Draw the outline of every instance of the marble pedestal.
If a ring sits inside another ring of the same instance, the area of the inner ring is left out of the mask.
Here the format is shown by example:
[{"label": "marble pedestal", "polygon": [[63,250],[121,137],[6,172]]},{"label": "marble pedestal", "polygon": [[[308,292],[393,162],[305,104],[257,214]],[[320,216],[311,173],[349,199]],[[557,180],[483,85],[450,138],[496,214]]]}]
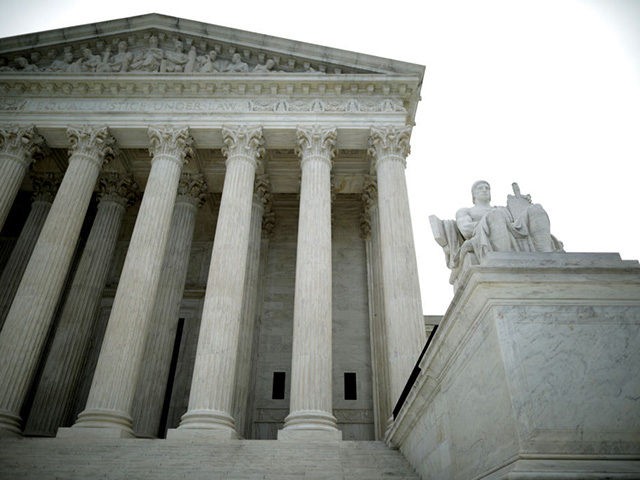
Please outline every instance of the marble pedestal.
[{"label": "marble pedestal", "polygon": [[621,261],[618,254],[492,253],[479,265],[466,269],[464,286],[456,294],[421,364],[421,373],[386,439],[399,448],[424,479],[535,478],[640,478],[640,316],[640,267],[636,261]]}]

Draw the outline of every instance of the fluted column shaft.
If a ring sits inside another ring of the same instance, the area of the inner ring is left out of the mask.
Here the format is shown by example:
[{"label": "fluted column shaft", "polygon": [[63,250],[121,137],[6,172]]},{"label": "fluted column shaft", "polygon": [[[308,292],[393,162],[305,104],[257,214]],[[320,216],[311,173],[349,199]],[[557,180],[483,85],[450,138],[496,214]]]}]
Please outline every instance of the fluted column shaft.
[{"label": "fluted column shaft", "polygon": [[0,129],[0,229],[2,228],[16,196],[28,168],[33,159],[32,155],[37,144],[40,140],[33,127],[14,127],[4,129]]},{"label": "fluted column shaft", "polygon": [[378,191],[378,203],[385,318],[387,338],[389,378],[391,394],[391,409],[395,405],[417,360],[426,340],[424,328],[416,260],[405,175],[405,159],[409,152],[410,128],[390,128],[372,129],[370,140],[372,146],[369,152],[375,157]]},{"label": "fluted column shaft", "polygon": [[72,399],[83,365],[103,291],[111,264],[123,218],[127,204],[135,202],[135,185],[129,177],[121,177],[116,174],[108,174],[100,179],[100,198],[96,215],[59,319],[47,360],[38,385],[28,420],[25,429],[25,433],[41,435],[53,435],[69,416]]},{"label": "fluted column shaft", "polygon": [[34,374],[72,258],[81,228],[106,151],[107,129],[68,129],[72,147],[69,165],[20,283],[0,337],[0,386],[0,430],[19,432],[19,412]]},{"label": "fluted column shaft", "polygon": [[213,247],[191,388],[188,412],[182,417],[179,429],[205,429],[217,431],[225,435],[236,436],[234,419],[231,415],[239,334],[242,315],[243,295],[249,240],[254,179],[258,159],[262,151],[262,130],[258,127],[223,128],[223,136],[226,147],[222,152],[227,156],[226,172]]},{"label": "fluted column shaft", "polygon": [[154,437],[159,434],[160,423],[178,322],[180,306],[184,291],[195,224],[197,210],[204,200],[206,186],[202,175],[183,174],[178,188],[178,192],[172,218],[168,244],[166,250],[150,327],[146,341],[141,370],[137,384],[133,411],[134,429],[137,436]]},{"label": "fluted column shaft", "polygon": [[260,260],[262,222],[265,209],[265,204],[269,196],[268,190],[269,186],[264,175],[256,180],[256,186],[252,204],[250,232],[242,309],[242,321],[238,346],[238,359],[236,369],[236,373],[233,415],[236,422],[238,432],[242,435],[246,434],[246,427],[247,407],[250,383],[252,350],[256,318]]},{"label": "fluted column shaft", "polygon": [[314,127],[307,129],[298,129],[302,170],[297,245],[293,330],[291,391],[290,400],[290,413],[285,421],[285,429],[316,430],[336,430],[336,421],[332,414],[332,264],[331,241],[331,164],[336,138],[336,130]]},{"label": "fluted column shaft", "polygon": [[14,298],[20,282],[52,204],[57,189],[62,179],[62,175],[52,174],[33,176],[34,194],[30,212],[0,278],[0,330],[1,330]]},{"label": "fluted column shaft", "polygon": [[142,357],[146,335],[160,278],[160,271],[164,254],[181,171],[190,143],[188,129],[149,128],[150,150],[153,156],[151,169],[123,267],[85,410],[79,414],[73,429],[97,427],[96,434],[128,436],[133,434],[131,412],[134,393]]},{"label": "fluted column shaft", "polygon": [[368,293],[369,301],[370,336],[372,367],[374,418],[376,439],[383,440],[388,422],[392,412],[390,400],[388,377],[388,362],[384,307],[383,286],[381,267],[380,234],[379,218],[377,202],[377,187],[374,181],[370,181],[363,191],[363,196],[365,222],[364,229],[365,244],[367,257]]}]

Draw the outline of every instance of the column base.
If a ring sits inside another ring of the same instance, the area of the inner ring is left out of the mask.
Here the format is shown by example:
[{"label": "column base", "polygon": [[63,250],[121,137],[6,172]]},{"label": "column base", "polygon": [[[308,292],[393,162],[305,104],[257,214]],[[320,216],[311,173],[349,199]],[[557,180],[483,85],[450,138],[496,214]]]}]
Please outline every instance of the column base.
[{"label": "column base", "polygon": [[0,437],[22,437],[21,420],[20,416],[16,415],[11,412],[4,410],[0,410]]},{"label": "column base", "polygon": [[278,431],[278,440],[342,440],[342,432],[336,427],[336,420],[334,416],[327,412],[318,410],[303,410],[290,413],[285,420],[285,424],[284,429]]},{"label": "column base", "polygon": [[240,438],[236,431],[234,418],[226,412],[214,410],[202,409],[200,410],[191,410],[184,414],[181,418],[180,426],[176,429],[170,429],[167,433],[167,439],[188,439],[205,437],[209,438],[232,439]]},{"label": "column base", "polygon": [[87,409],[79,414],[76,423],[70,428],[59,428],[56,437],[58,438],[85,437],[94,438],[100,437],[117,438],[136,438],[132,428],[132,419],[126,412],[104,409]]}]

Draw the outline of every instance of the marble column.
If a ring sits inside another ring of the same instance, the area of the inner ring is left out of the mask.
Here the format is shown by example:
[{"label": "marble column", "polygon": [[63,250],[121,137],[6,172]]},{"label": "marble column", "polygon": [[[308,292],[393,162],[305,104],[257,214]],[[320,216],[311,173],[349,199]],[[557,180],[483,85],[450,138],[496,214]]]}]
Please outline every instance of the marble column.
[{"label": "marble column", "polygon": [[370,342],[371,346],[374,419],[376,440],[384,440],[388,420],[393,412],[390,403],[388,376],[388,360],[386,338],[382,276],[381,267],[380,232],[377,199],[377,184],[374,177],[369,177],[365,182],[362,195],[363,209],[363,217],[361,225],[361,232],[365,242],[367,261],[367,274],[369,309]]},{"label": "marble column", "polygon": [[261,244],[262,223],[267,204],[270,200],[270,185],[266,175],[259,175],[256,179],[251,214],[250,235],[244,288],[242,321],[238,347],[238,359],[236,367],[236,373],[233,416],[236,421],[237,430],[240,435],[245,436],[246,434],[248,400],[250,383],[253,340],[256,321],[258,286],[260,279],[259,275]]},{"label": "marble column", "polygon": [[32,174],[33,193],[31,209],[29,214],[0,278],[0,330],[1,330],[12,303],[20,282],[52,204],[56,193],[62,179],[62,174],[46,173]]},{"label": "marble column", "polygon": [[241,127],[223,128],[224,154],[226,158],[226,172],[211,259],[191,388],[188,412],[182,417],[179,429],[170,431],[168,436],[190,436],[189,429],[226,437],[236,437],[235,422],[232,416],[232,407],[239,335],[242,316],[243,296],[250,233],[252,201],[255,173],[258,160],[263,152],[262,127]]},{"label": "marble column", "polygon": [[409,153],[410,128],[385,127],[379,128],[373,127],[371,131],[369,152],[374,158],[377,177],[380,244],[382,267],[383,295],[387,341],[391,410],[397,402],[426,341],[416,260],[405,175],[406,157]]},{"label": "marble column", "polygon": [[336,130],[316,126],[297,130],[302,171],[297,246],[294,306],[290,414],[286,417],[284,429],[279,434],[279,438],[288,438],[293,431],[323,431],[338,435],[335,418],[332,414],[332,284],[331,221],[331,166],[337,134]]},{"label": "marble column", "polygon": [[99,306],[116,245],[126,207],[134,203],[138,196],[138,187],[130,176],[125,176],[115,173],[106,173],[99,179],[98,190],[99,201],[96,215],[61,312],[45,366],[42,372],[25,429],[28,434],[53,436],[58,428],[69,418],[73,395],[84,364],[86,354],[90,343]]},{"label": "marble column", "polygon": [[105,158],[112,154],[111,141],[106,128],[82,127],[67,129],[71,145],[69,165],[31,256],[0,335],[0,383],[3,387],[0,391],[0,432],[20,432],[19,412],[35,372],[65,280],[96,181]]},{"label": "marble column", "polygon": [[[258,362],[254,360],[257,354],[259,342],[264,299],[265,286],[266,282],[265,274],[267,267],[268,256],[270,240],[273,234],[273,230],[275,226],[275,214],[272,209],[272,203],[269,199],[264,206],[264,210],[261,228],[260,251],[257,292],[256,297],[256,315],[253,329],[251,361],[248,388],[248,392],[255,392],[258,375]],[[243,425],[244,430],[239,430],[245,438],[252,438],[256,400],[256,396],[249,393],[247,403]]]},{"label": "marble column", "polygon": [[144,344],[160,279],[160,274],[180,177],[185,158],[191,151],[191,139],[188,128],[150,127],[148,131],[152,158],[151,168],[123,267],[85,410],[79,414],[73,428],[58,432],[58,436],[76,435],[115,436],[133,436],[131,411],[137,378],[141,366]]},{"label": "marble column", "polygon": [[34,127],[11,126],[7,128],[0,128],[0,229],[2,228],[21,185],[28,168],[43,143],[42,137],[36,134]]},{"label": "marble column", "polygon": [[171,222],[169,239],[164,258],[160,281],[152,316],[152,321],[146,341],[141,370],[137,384],[133,410],[134,430],[137,436],[150,437],[158,436],[175,338],[178,325],[180,306],[184,291],[195,224],[197,209],[204,203],[206,196],[206,184],[202,174],[183,173],[178,188],[178,192]]}]

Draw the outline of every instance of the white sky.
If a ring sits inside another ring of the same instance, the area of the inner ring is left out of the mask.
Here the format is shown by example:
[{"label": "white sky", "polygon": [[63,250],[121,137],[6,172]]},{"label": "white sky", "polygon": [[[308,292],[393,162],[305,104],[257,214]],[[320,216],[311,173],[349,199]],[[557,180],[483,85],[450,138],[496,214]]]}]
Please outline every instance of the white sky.
[{"label": "white sky", "polygon": [[452,219],[457,209],[471,204],[470,186],[477,178],[491,182],[494,204],[503,204],[514,180],[551,214],[552,231],[571,252],[620,252],[624,259],[640,259],[640,213],[635,211],[640,159],[640,0],[433,0],[380,2],[247,0],[236,2],[181,0],[113,0],[96,2],[85,0],[0,0],[0,37],[53,29],[153,12],[425,65],[427,70],[412,139],[412,153],[408,160],[407,174],[425,314],[443,314],[452,296],[442,250],[433,240],[428,223],[429,214]]}]

